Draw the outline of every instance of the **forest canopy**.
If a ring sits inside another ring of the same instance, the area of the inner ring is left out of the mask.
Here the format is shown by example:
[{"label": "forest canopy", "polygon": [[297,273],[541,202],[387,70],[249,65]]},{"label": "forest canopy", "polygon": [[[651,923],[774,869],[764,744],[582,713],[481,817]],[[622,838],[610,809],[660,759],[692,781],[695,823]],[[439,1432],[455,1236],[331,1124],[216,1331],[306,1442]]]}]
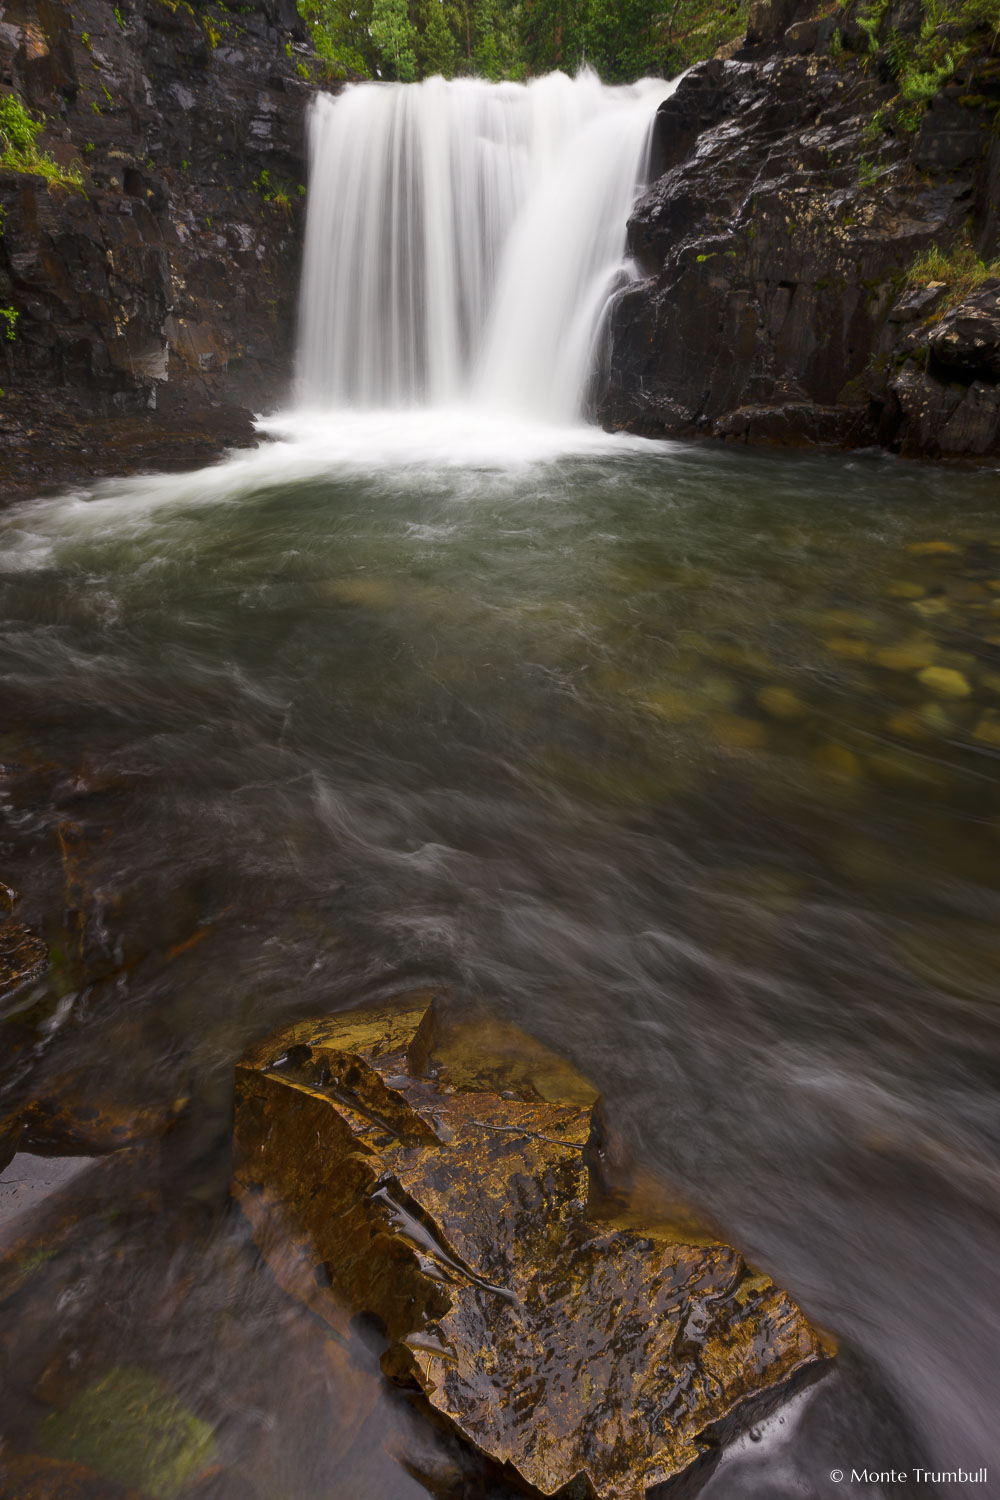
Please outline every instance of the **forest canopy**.
[{"label": "forest canopy", "polygon": [[645,75],[670,77],[745,30],[750,0],[733,0],[720,4],[705,0],[500,0],[298,0],[317,51],[336,76],[411,81],[441,73],[446,78],[470,74],[492,80],[520,80],[559,68],[571,74],[587,63],[607,82],[629,82]]}]

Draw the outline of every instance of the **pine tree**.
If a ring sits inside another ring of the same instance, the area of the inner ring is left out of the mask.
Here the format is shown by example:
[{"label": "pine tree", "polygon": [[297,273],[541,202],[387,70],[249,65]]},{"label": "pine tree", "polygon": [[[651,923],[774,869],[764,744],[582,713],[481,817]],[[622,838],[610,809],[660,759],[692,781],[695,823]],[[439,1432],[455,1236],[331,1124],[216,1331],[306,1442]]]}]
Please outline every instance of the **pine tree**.
[{"label": "pine tree", "polygon": [[505,75],[498,38],[499,18],[496,0],[478,0],[475,13],[473,58],[476,72],[481,78],[497,81]]},{"label": "pine tree", "polygon": [[416,29],[409,18],[406,0],[372,0],[371,38],[380,56],[380,70],[384,76],[404,82],[414,81],[417,75],[415,44],[417,39]]},{"label": "pine tree", "polygon": [[446,78],[452,78],[455,70],[455,40],[447,18],[442,0],[426,0],[422,15],[423,26],[418,41],[418,53],[420,60],[422,76],[427,77],[438,74]]},{"label": "pine tree", "polygon": [[524,0],[521,24],[521,54],[533,73],[540,74],[558,68],[569,73],[574,73],[583,60],[584,50],[583,30],[587,7],[584,0]]},{"label": "pine tree", "polygon": [[605,82],[631,81],[645,74],[656,74],[661,71],[664,46],[663,38],[670,12],[676,17],[682,0],[674,0],[672,5],[664,5],[662,0],[618,0],[613,9],[597,0],[592,0],[587,17],[582,26],[582,39],[587,59]]}]

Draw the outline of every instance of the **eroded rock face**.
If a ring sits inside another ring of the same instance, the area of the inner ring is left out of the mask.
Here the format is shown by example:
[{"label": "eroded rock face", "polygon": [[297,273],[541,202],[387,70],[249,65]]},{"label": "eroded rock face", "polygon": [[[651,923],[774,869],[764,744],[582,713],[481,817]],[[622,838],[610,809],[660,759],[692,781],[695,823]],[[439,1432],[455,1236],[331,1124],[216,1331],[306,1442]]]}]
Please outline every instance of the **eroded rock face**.
[{"label": "eroded rock face", "polygon": [[294,5],[283,0],[254,0],[240,8],[157,0],[0,0],[0,93],[13,92],[45,125],[37,146],[82,173],[82,192],[49,183],[41,176],[0,168],[0,303],[18,314],[10,336],[0,340],[0,496],[45,479],[202,464],[227,446],[254,442],[250,412],[273,406],[286,395],[290,378],[306,174],[304,117],[315,63]]},{"label": "eroded rock face", "polygon": [[[996,203],[1000,148],[992,121],[1000,91],[998,71],[987,58],[974,85],[956,82],[939,92],[915,135],[879,126],[879,113],[899,88],[885,70],[833,49],[833,32],[849,38],[855,10],[816,16],[809,5],[766,0],[752,8],[747,38],[734,57],[713,59],[694,68],[658,112],[653,140],[652,184],[633,209],[628,242],[641,276],[620,294],[612,310],[605,361],[596,389],[596,413],[603,425],[653,436],[704,436],[780,446],[856,447],[881,443],[915,457],[978,456],[1000,452],[995,396],[999,376],[981,325],[994,317],[981,310],[936,331],[929,320],[947,287],[900,296],[908,266],[930,244],[948,249],[970,232],[977,253],[988,260],[997,253]],[[895,5],[891,24],[904,32],[919,27],[919,7]]]},{"label": "eroded rock face", "polygon": [[967,380],[982,377],[1000,381],[1000,279],[991,279],[978,291],[947,312],[931,330],[927,339],[933,373],[945,378]]},{"label": "eroded rock face", "polygon": [[253,1050],[237,1071],[234,1190],[279,1280],[336,1325],[350,1311],[378,1318],[390,1343],[382,1365],[395,1380],[415,1387],[464,1438],[533,1492],[626,1500],[654,1494],[696,1465],[709,1444],[795,1377],[820,1367],[830,1352],[788,1297],[725,1244],[663,1223],[636,1224],[607,1201],[600,1184],[605,1132],[593,1087],[559,1058],[509,1025],[458,1018],[427,994],[395,1004],[298,1024]]}]

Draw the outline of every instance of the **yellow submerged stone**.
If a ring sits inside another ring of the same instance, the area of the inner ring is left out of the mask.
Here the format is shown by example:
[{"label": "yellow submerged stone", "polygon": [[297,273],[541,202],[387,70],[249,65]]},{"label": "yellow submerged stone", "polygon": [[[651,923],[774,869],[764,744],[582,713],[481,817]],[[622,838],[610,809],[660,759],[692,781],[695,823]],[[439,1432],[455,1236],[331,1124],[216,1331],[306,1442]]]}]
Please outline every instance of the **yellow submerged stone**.
[{"label": "yellow submerged stone", "polygon": [[788,1297],[709,1232],[692,1231],[670,1203],[660,1212],[644,1197],[638,1213],[610,1194],[600,1165],[615,1153],[593,1086],[562,1059],[509,1024],[456,1009],[425,993],[385,1006],[297,1024],[252,1050],[237,1069],[234,1190],[279,1281],[337,1327],[353,1312],[377,1317],[390,1343],[382,1367],[396,1381],[414,1388],[464,1439],[534,1493],[551,1497],[566,1487],[603,1500],[637,1500],[695,1464],[718,1434],[752,1421],[752,1402],[821,1367],[831,1352]]},{"label": "yellow submerged stone", "polygon": [[809,708],[792,689],[778,684],[762,687],[755,696],[758,706],[773,718],[785,721],[793,721],[806,717]]},{"label": "yellow submerged stone", "polygon": [[958,555],[961,550],[958,545],[944,540],[930,540],[909,544],[906,550],[910,555],[919,557],[924,556],[935,556]]},{"label": "yellow submerged stone", "polygon": [[968,696],[972,691],[969,682],[961,673],[954,669],[940,666],[928,666],[916,674],[921,683],[931,691],[943,697],[958,698]]}]

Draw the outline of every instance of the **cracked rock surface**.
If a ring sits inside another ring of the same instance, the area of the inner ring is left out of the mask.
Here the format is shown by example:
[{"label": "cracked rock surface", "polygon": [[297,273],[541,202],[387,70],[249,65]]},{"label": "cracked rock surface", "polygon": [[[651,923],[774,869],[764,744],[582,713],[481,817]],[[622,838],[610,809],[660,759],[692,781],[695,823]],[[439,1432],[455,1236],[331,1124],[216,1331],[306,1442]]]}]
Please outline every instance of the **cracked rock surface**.
[{"label": "cracked rock surface", "polygon": [[602,1164],[612,1152],[594,1088],[561,1059],[512,1026],[480,1016],[465,1018],[428,994],[299,1024],[256,1047],[237,1068],[234,1190],[278,1279],[335,1325],[352,1312],[376,1317],[388,1341],[382,1367],[394,1380],[415,1390],[465,1441],[532,1493],[622,1499],[658,1494],[697,1466],[707,1449],[760,1413],[761,1401],[780,1399],[792,1379],[821,1368],[831,1352],[786,1294],[746,1265],[737,1251],[670,1215],[630,1213],[607,1187]]}]

